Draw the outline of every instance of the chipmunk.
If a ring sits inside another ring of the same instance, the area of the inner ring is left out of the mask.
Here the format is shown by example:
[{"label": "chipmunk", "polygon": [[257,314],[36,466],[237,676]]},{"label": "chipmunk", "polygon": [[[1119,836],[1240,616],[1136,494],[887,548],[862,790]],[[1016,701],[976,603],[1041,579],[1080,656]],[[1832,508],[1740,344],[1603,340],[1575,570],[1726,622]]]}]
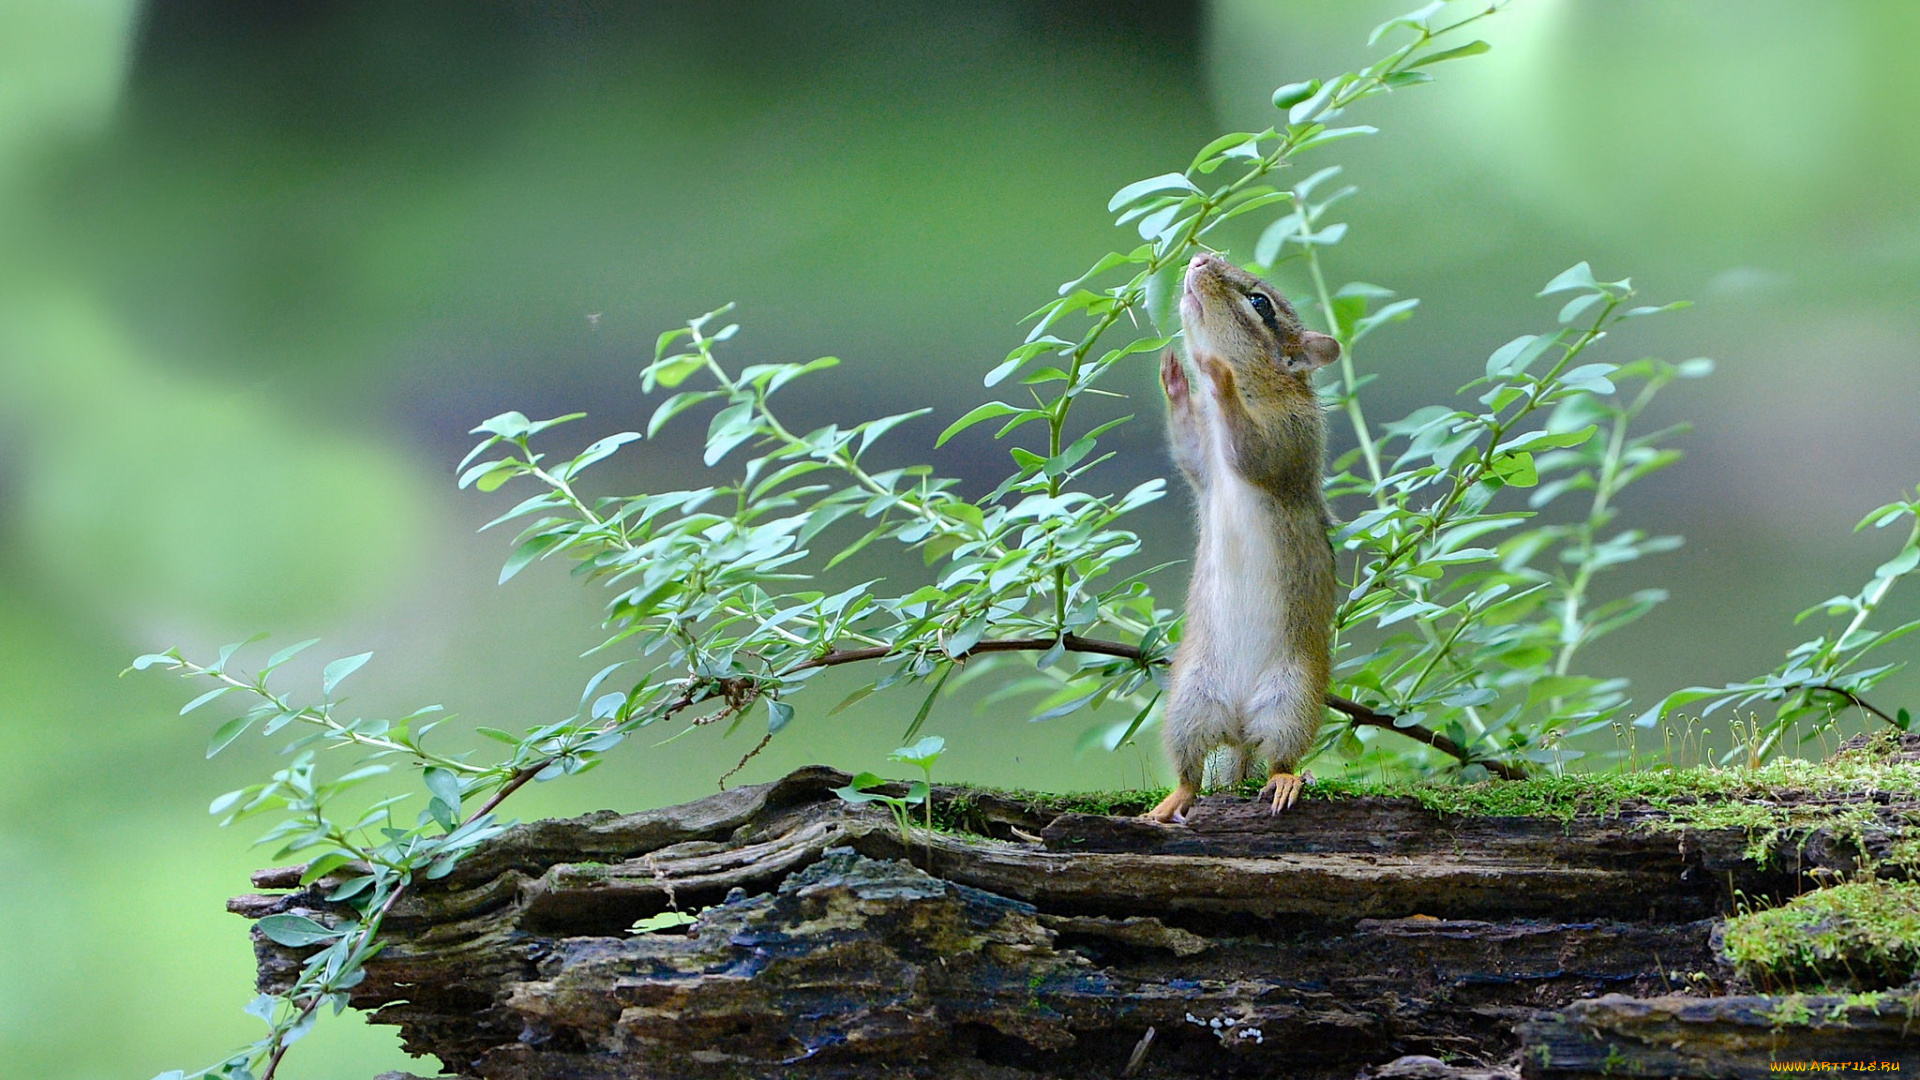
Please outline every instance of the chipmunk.
[{"label": "chipmunk", "polygon": [[1326,423],[1311,381],[1313,371],[1339,359],[1340,344],[1329,336],[1304,330],[1293,308],[1271,286],[1213,253],[1195,255],[1186,272],[1180,308],[1187,349],[1201,385],[1196,389],[1174,350],[1161,361],[1173,457],[1194,490],[1199,539],[1186,606],[1185,634],[1174,655],[1164,719],[1166,746],[1179,778],[1173,793],[1142,817],[1165,823],[1183,823],[1202,783],[1206,756],[1217,747],[1231,747],[1243,763],[1249,753],[1268,761],[1270,780],[1261,794],[1275,814],[1295,803],[1304,781],[1293,772],[1319,732],[1330,675],[1330,642],[1336,590],[1334,555],[1328,533],[1331,515],[1321,491]]}]

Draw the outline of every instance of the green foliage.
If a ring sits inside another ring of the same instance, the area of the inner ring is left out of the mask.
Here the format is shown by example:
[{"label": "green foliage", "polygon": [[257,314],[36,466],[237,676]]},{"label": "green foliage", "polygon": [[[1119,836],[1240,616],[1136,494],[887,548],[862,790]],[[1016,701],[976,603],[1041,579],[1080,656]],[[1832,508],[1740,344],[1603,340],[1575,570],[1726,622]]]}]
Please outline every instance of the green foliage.
[{"label": "green foliage", "polygon": [[934,827],[935,813],[931,792],[932,770],[945,748],[945,740],[937,736],[928,736],[911,745],[897,749],[889,754],[889,759],[912,765],[920,770],[923,778],[912,782],[903,794],[896,796],[877,790],[889,782],[872,772],[861,772],[847,785],[833,790],[838,798],[851,805],[877,803],[886,806],[894,815],[903,845],[911,844],[910,813],[912,806],[923,806],[925,811],[925,826],[930,836]]},{"label": "green foliage", "polygon": [[[1357,555],[1354,576],[1335,621],[1349,652],[1335,670],[1342,691],[1395,717],[1394,725],[1432,727],[1468,751],[1460,765],[1469,778],[1485,775],[1470,762],[1507,755],[1558,767],[1584,754],[1561,741],[1605,727],[1626,708],[1625,680],[1584,675],[1573,664],[1580,649],[1644,616],[1667,595],[1654,589],[1598,604],[1590,596],[1597,574],[1679,544],[1679,538],[1612,527],[1622,489],[1680,458],[1662,443],[1671,431],[1634,436],[1629,428],[1669,382],[1711,372],[1705,359],[1675,365],[1649,357],[1625,364],[1581,361],[1620,322],[1684,305],[1628,307],[1630,282],[1599,282],[1582,262],[1547,284],[1540,296],[1572,292],[1552,329],[1515,338],[1490,354],[1482,375],[1462,387],[1479,407],[1428,406],[1375,431],[1362,413],[1352,362],[1355,344],[1383,321],[1409,312],[1409,300],[1366,311],[1386,291],[1355,283],[1328,294],[1317,243],[1304,243],[1339,193],[1315,204],[1310,193],[1324,173],[1308,179],[1281,243],[1298,246],[1346,355],[1329,397],[1352,424],[1358,446],[1336,463],[1328,493],[1360,501],[1365,508],[1337,532],[1336,541]],[[1569,495],[1583,503],[1571,520],[1535,524],[1536,516]],[[1367,732],[1350,728],[1327,733],[1350,757],[1363,753]]]},{"label": "green foliage", "polygon": [[1920,500],[1891,502],[1872,511],[1855,526],[1856,534],[1870,526],[1881,530],[1907,519],[1912,522],[1900,551],[1876,569],[1870,579],[1856,594],[1835,597],[1798,614],[1796,624],[1823,613],[1829,620],[1846,619],[1839,629],[1804,642],[1789,650],[1786,661],[1766,676],[1717,688],[1695,687],[1676,692],[1656,704],[1640,722],[1648,726],[1683,706],[1705,701],[1703,716],[1728,707],[1737,712],[1764,702],[1773,704],[1773,717],[1759,729],[1755,751],[1762,759],[1780,749],[1788,733],[1798,729],[1803,743],[1830,729],[1840,713],[1853,706],[1903,731],[1912,729],[1912,713],[1905,707],[1890,713],[1872,704],[1866,697],[1876,686],[1906,665],[1899,661],[1862,666],[1869,655],[1920,628],[1920,618],[1881,631],[1867,627],[1897,583],[1920,570]]},{"label": "green foliage", "polygon": [[[292,988],[248,1007],[268,1033],[203,1075],[266,1080],[326,1005],[341,1011],[379,946],[381,921],[415,881],[439,878],[505,826],[494,810],[522,786],[589,770],[641,728],[674,722],[734,729],[764,705],[765,734],[746,759],[795,724],[795,698],[826,668],[868,663],[877,673],[837,707],[906,684],[923,695],[903,738],[915,738],[946,688],[1001,675],[990,701],[1025,695],[1037,721],[1118,706],[1086,740],[1117,748],[1153,722],[1180,619],[1153,596],[1127,516],[1164,494],[1160,479],[1114,494],[1095,486],[1101,437],[1131,417],[1089,423],[1073,408],[1118,367],[1160,353],[1179,333],[1172,307],[1181,271],[1196,248],[1228,248],[1257,225],[1248,263],[1263,273],[1304,274],[1320,322],[1344,350],[1326,399],[1350,424],[1356,448],[1335,462],[1328,495],[1358,513],[1333,538],[1351,557],[1338,618],[1337,707],[1348,719],[1327,729],[1321,746],[1466,780],[1579,758],[1563,741],[1612,722],[1626,711],[1625,680],[1588,675],[1575,664],[1585,646],[1641,617],[1665,596],[1654,589],[1603,601],[1592,596],[1601,573],[1679,543],[1615,525],[1622,491],[1679,458],[1662,433],[1630,430],[1664,386],[1709,372],[1708,361],[1603,363],[1587,355],[1620,323],[1684,305],[1635,306],[1629,281],[1601,281],[1581,262],[1541,290],[1560,304],[1554,326],[1513,340],[1463,376],[1466,399],[1375,426],[1362,409],[1359,346],[1373,331],[1411,316],[1418,302],[1358,280],[1331,288],[1326,264],[1348,229],[1329,214],[1353,189],[1321,192],[1340,170],[1326,167],[1285,188],[1276,181],[1296,156],[1375,129],[1332,124],[1363,100],[1431,80],[1429,65],[1487,51],[1459,32],[1498,9],[1496,2],[1454,24],[1436,25],[1437,3],[1378,28],[1404,42],[1362,70],[1279,88],[1275,126],[1222,136],[1201,149],[1186,168],[1122,187],[1108,208],[1142,243],[1104,256],[1033,313],[1031,331],[984,379],[1024,388],[967,411],[935,443],[991,420],[1009,445],[1013,471],[978,500],[928,466],[877,467],[869,456],[877,442],[928,409],[795,431],[780,418],[775,396],[839,362],[732,363],[730,304],[661,335],[641,384],[663,395],[644,428],[601,437],[568,457],[550,447],[575,414],[539,420],[512,411],[487,419],[458,471],[460,488],[531,490],[490,524],[520,528],[499,580],[554,556],[608,591],[602,651],[612,660],[588,682],[573,715],[518,731],[478,729],[506,749],[486,764],[429,748],[437,706],[394,720],[347,717],[336,692],[371,654],[327,663],[316,702],[299,704],[271,680],[310,640],[274,653],[251,675],[232,666],[242,642],[203,665],[172,649],[135,660],[209,685],[182,713],[239,695],[249,705],[212,733],[209,757],[248,732],[290,733],[288,767],[213,802],[226,821],[266,814],[276,861],[297,858],[337,915],[269,917],[258,930],[284,947],[312,950]],[[662,493],[591,495],[582,478],[627,444],[700,422],[713,483]],[[1841,637],[1801,655],[1803,693],[1862,693],[1888,670],[1853,668],[1858,657],[1914,627],[1863,638],[1863,622],[1920,559],[1912,542],[1863,593],[1834,603],[1856,617]],[[898,796],[867,772],[838,792],[846,802],[887,805],[907,842],[914,805],[932,830],[931,772],[946,743],[929,736],[891,755],[923,774]],[[916,555],[925,577],[900,583],[835,571],[878,544]],[[357,786],[400,762],[418,769],[419,789],[343,813]],[[1566,791],[1514,785],[1510,797],[1563,805]],[[637,933],[685,925],[672,911],[634,925]],[[327,750],[348,751],[351,763],[322,772]],[[1872,521],[1881,526],[1916,509],[1900,503]],[[1005,677],[1015,654],[1030,654],[1024,675]],[[1130,798],[1097,797],[1086,807],[1132,805]]]}]

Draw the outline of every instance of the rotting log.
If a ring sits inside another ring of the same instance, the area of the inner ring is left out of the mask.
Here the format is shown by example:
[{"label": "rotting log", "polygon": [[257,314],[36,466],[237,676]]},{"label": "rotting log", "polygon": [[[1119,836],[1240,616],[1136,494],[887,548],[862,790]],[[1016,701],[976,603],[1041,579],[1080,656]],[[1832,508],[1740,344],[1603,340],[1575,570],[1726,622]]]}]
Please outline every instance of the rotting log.
[{"label": "rotting log", "polygon": [[1671,1077],[1757,1080],[1789,1073],[1913,1073],[1920,1068],[1920,1020],[1914,1013],[1916,998],[1904,997],[1877,1004],[1861,1004],[1839,996],[1630,997],[1612,995],[1576,1002],[1564,1010],[1521,1025],[1527,1076],[1562,1078],[1613,1077]]},{"label": "rotting log", "polygon": [[[351,1000],[453,1074],[490,1080],[596,1080],[617,1077],[1284,1077],[1425,1076],[1762,1075],[1768,1059],[1814,1059],[1844,1043],[1850,1021],[1887,1061],[1916,1054],[1904,1028],[1841,1008],[1827,1028],[1773,1024],[1751,1038],[1769,999],[1668,996],[1724,994],[1730,973],[1715,960],[1711,934],[1736,898],[1790,897],[1823,873],[1854,871],[1859,853],[1834,836],[1782,834],[1758,860],[1745,830],[1678,830],[1652,808],[1560,819],[1438,815],[1409,798],[1308,799],[1279,817],[1233,796],[1203,798],[1188,829],[1072,812],[1050,802],[953,787],[933,791],[952,828],[903,836],[889,812],[836,799],[846,774],[809,767],[780,780],[661,810],[521,824],[468,858],[448,878],[416,886],[388,916],[388,942]],[[290,891],[236,898],[231,909],[250,917],[292,911],[328,921],[344,910],[324,903],[328,878],[301,890],[297,868],[257,874],[256,887]],[[262,989],[286,987],[304,953],[255,936]],[[634,921],[672,908],[699,915],[688,931],[629,935]],[[1692,1056],[1632,1051],[1698,1037],[1718,1048]],[[1710,1024],[1687,1010],[1702,1000],[1728,1003]]]}]

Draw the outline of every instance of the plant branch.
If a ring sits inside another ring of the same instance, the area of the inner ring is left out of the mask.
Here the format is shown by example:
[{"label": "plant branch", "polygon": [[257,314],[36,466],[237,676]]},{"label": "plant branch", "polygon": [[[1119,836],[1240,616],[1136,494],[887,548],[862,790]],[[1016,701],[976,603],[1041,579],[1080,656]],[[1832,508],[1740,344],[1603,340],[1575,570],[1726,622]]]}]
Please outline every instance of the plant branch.
[{"label": "plant branch", "polygon": [[[560,756],[554,755],[519,768],[478,808],[461,822],[462,826],[469,825],[489,814]],[[279,1064],[293,1043],[284,1035],[301,1027],[330,995],[316,992],[287,1025],[276,1032],[275,1044],[259,1080],[274,1080]],[[405,877],[390,891],[385,899],[361,924],[362,939],[369,942],[376,936],[385,917],[408,890],[412,879]],[[674,715],[695,703],[699,698],[696,686],[690,686],[663,710],[660,719]]]},{"label": "plant branch", "polygon": [[1496,760],[1484,760],[1475,758],[1470,751],[1445,735],[1419,725],[1399,726],[1394,722],[1396,718],[1379,712],[1352,700],[1329,693],[1326,704],[1350,718],[1355,725],[1377,727],[1393,731],[1413,739],[1464,762],[1480,764],[1490,772],[1507,780],[1520,780],[1528,778],[1524,768]]},{"label": "plant branch", "polygon": [[[1382,728],[1413,739],[1463,762],[1480,764],[1496,775],[1509,780],[1525,779],[1527,774],[1523,767],[1503,762],[1477,758],[1470,750],[1443,734],[1416,724],[1401,726],[1396,723],[1396,717],[1379,712],[1342,696],[1328,693],[1325,704],[1349,717],[1355,724]],[[1111,656],[1139,663],[1167,663],[1163,658],[1148,658],[1140,648],[1126,643],[1089,639],[1070,634],[1061,639],[1041,638],[1023,638],[982,641],[952,659],[962,660],[973,655],[1025,651],[1044,651],[1060,644],[1070,651]],[[795,670],[826,668],[884,658],[893,651],[883,646],[833,651],[801,663]]]},{"label": "plant branch", "polygon": [[1870,703],[1855,692],[1836,686],[1825,684],[1806,686],[1808,692],[1824,692],[1833,694],[1846,700],[1850,705],[1881,719],[1890,725],[1899,726],[1896,718]]}]

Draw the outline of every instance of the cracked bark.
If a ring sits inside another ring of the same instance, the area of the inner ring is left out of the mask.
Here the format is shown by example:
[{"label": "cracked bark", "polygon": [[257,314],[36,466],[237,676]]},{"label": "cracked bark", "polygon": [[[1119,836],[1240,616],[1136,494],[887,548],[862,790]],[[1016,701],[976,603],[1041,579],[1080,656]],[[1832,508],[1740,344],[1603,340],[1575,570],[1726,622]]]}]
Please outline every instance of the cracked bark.
[{"label": "cracked bark", "polygon": [[[1846,1038],[1752,1027],[1771,1014],[1754,998],[1671,998],[1726,990],[1710,937],[1734,899],[1794,895],[1820,870],[1851,871],[1855,854],[1826,836],[1781,836],[1774,859],[1752,861],[1744,831],[1664,832],[1650,809],[1571,820],[1439,816],[1406,799],[1309,800],[1277,818],[1233,797],[1203,798],[1191,829],[1172,829],[966,789],[935,788],[935,798],[963,828],[903,839],[886,810],[843,805],[830,792],[846,775],[810,767],[781,780],[662,810],[522,824],[400,902],[388,919],[389,941],[352,1000],[456,1075],[494,1080],[597,1080],[616,1077],[1236,1077],[1456,1076],[1765,1075],[1767,1056],[1816,1058]],[[325,881],[299,891],[297,869],[257,874],[257,887],[298,890],[238,898],[229,906],[248,917],[294,911],[329,920]],[[1841,1015],[1861,1047],[1920,1068],[1918,1044],[1889,1019]],[[286,986],[302,954],[255,936],[262,988]],[[673,907],[700,916],[689,932],[628,936],[631,922]],[[1694,1005],[1723,1002],[1709,1018]]]}]

